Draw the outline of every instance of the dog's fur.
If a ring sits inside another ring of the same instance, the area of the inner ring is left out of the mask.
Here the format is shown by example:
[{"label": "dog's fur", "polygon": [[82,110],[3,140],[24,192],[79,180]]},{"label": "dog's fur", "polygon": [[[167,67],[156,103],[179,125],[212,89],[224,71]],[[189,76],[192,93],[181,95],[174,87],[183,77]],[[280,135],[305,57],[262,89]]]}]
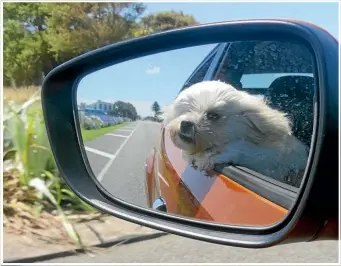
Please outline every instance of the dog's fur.
[{"label": "dog's fur", "polygon": [[[201,171],[208,171],[212,169],[215,163],[230,163],[248,168],[257,172],[281,181],[285,182],[286,178],[305,169],[309,149],[295,137],[291,133],[291,123],[284,113],[269,107],[264,100],[258,97],[236,89],[230,85],[219,81],[204,81],[193,85],[181,92],[175,100],[165,110],[165,126],[174,145],[182,150],[184,159]],[[183,134],[184,129],[180,130],[182,121],[188,121],[192,123],[192,127]]]}]

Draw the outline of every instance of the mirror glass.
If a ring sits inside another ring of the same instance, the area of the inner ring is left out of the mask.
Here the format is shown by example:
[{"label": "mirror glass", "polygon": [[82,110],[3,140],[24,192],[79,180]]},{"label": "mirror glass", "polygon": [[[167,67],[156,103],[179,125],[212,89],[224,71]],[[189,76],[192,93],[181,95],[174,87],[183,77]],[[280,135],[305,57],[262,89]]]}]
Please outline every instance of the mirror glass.
[{"label": "mirror glass", "polygon": [[288,214],[299,192],[308,157],[313,129],[315,88],[314,65],[314,56],[308,48],[301,43],[286,41],[246,41],[241,42],[221,43],[184,48],[141,57],[105,68],[85,76],[78,85],[77,94],[78,115],[84,146],[93,175],[112,196],[139,206],[190,218],[225,224],[249,226],[266,226],[279,222]]}]

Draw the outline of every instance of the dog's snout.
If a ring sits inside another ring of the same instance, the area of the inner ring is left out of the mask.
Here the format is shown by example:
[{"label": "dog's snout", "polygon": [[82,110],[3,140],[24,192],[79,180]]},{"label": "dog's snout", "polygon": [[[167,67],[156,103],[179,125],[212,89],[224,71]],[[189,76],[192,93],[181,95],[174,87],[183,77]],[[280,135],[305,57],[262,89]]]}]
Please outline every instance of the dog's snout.
[{"label": "dog's snout", "polygon": [[195,126],[193,122],[183,120],[185,121],[181,121],[180,125],[180,129],[179,136],[181,140],[187,143],[194,143]]},{"label": "dog's snout", "polygon": [[194,127],[194,123],[190,121],[181,121],[180,129],[181,133],[186,134],[192,134],[193,132]]}]

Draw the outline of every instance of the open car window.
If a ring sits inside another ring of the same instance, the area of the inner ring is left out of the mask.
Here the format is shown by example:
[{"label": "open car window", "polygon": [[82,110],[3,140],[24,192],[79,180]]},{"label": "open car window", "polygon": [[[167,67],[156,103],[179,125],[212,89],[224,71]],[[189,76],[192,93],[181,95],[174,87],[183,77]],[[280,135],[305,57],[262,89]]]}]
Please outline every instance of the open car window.
[{"label": "open car window", "polygon": [[281,77],[286,77],[291,76],[293,77],[298,76],[296,77],[304,76],[313,78],[313,74],[311,73],[261,73],[257,74],[243,74],[240,81],[241,85],[241,90],[247,91],[248,92],[259,96],[264,99],[266,93],[268,92],[271,85],[275,80]]},{"label": "open car window", "polygon": [[280,77],[291,76],[304,76],[313,77],[313,73],[263,73],[259,74],[243,74],[241,78],[242,89],[246,90],[249,89],[268,89],[273,82],[278,78]]}]

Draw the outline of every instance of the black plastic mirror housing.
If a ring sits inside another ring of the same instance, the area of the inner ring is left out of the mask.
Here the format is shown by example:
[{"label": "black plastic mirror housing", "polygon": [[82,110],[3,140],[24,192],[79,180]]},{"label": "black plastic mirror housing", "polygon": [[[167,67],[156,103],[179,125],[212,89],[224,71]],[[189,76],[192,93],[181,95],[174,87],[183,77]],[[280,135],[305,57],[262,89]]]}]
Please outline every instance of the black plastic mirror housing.
[{"label": "black plastic mirror housing", "polygon": [[[339,186],[338,173],[338,91],[339,59],[338,43],[328,32],[313,25],[303,22],[276,20],[249,20],[209,24],[169,31],[115,43],[82,55],[57,67],[48,74],[43,83],[42,100],[45,120],[51,147],[61,175],[69,186],[81,199],[100,210],[125,220],[183,236],[215,243],[245,247],[267,247],[289,238],[296,239],[297,235],[302,240],[308,240],[315,236],[327,221],[338,217],[338,190]],[[316,110],[312,143],[308,164],[298,197],[292,209],[284,220],[268,227],[247,227],[216,224],[179,217],[138,207],[111,196],[92,175],[82,142],[78,118],[76,98],[77,83],[87,74],[112,65],[139,57],[176,49],[199,45],[235,41],[246,41],[249,40],[295,40],[307,46],[315,57],[316,67],[314,71],[318,81],[318,95],[315,106]],[[299,231],[303,227],[310,230]]]}]

